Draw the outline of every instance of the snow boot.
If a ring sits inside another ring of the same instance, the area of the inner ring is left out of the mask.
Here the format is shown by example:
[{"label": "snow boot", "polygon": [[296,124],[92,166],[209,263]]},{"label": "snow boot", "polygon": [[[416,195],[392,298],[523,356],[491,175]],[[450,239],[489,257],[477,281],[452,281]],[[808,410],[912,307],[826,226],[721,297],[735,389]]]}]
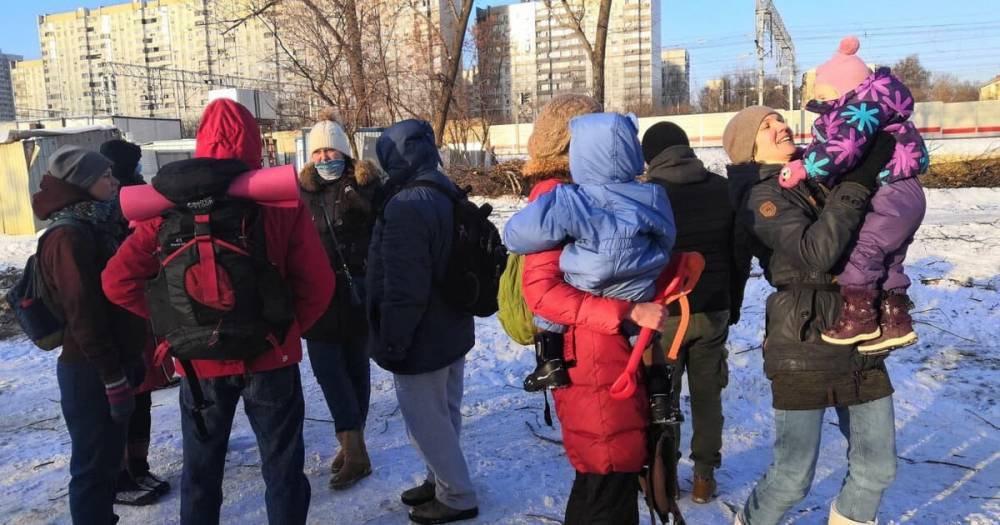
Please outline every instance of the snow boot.
[{"label": "snow boot", "polygon": [[114,501],[115,504],[130,506],[143,506],[150,505],[157,502],[166,491],[162,492],[155,487],[148,486],[141,484],[130,474],[126,471],[122,471],[116,481]]},{"label": "snow boot", "polygon": [[691,498],[694,503],[701,504],[707,504],[714,498],[717,488],[717,484],[713,476],[703,477],[695,475],[693,481],[693,485]]},{"label": "snow boot", "polygon": [[414,522],[422,525],[452,523],[450,522],[473,519],[478,516],[478,507],[462,510],[452,508],[436,499],[431,500],[414,508],[409,512],[409,519]]},{"label": "snow boot", "polygon": [[568,372],[563,357],[563,346],[564,334],[545,331],[539,333],[534,336],[537,366],[535,370],[524,379],[524,391],[532,392],[569,386],[571,384]]},{"label": "snow boot", "polygon": [[879,354],[916,343],[918,338],[912,326],[912,319],[909,313],[912,304],[904,289],[892,289],[883,294],[880,306],[880,337],[866,342],[858,346],[858,351],[863,354]]},{"label": "snow boot", "polygon": [[838,512],[834,502],[831,505],[828,525],[878,525],[877,519],[865,522],[860,522],[849,519]]},{"label": "snow boot", "polygon": [[345,451],[345,458],[342,468],[330,478],[329,487],[334,490],[343,490],[351,486],[372,473],[370,460],[363,442],[362,432],[358,430],[350,430],[336,433],[337,438],[341,445],[341,449]]},{"label": "snow boot", "polygon": [[331,464],[331,474],[337,474],[343,467],[345,459],[345,451],[343,447],[340,447],[338,451],[334,457]]},{"label": "snow boot", "polygon": [[427,503],[435,499],[436,491],[436,487],[435,483],[425,480],[422,484],[406,490],[401,493],[401,500],[405,505],[413,507]]},{"label": "snow boot", "polygon": [[843,305],[838,318],[832,328],[823,331],[821,338],[829,344],[851,346],[861,342],[878,338],[881,334],[878,323],[878,310],[875,304],[879,297],[879,291],[862,288],[845,287],[841,289],[843,300]]}]

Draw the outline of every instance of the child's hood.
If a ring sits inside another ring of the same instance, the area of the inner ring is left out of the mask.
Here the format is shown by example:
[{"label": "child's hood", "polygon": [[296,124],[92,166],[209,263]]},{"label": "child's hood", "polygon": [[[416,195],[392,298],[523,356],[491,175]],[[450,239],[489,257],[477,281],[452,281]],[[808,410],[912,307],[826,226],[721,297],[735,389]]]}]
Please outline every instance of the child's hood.
[{"label": "child's hood", "polygon": [[571,137],[569,151],[570,172],[574,182],[578,184],[593,184],[600,185],[631,182],[642,173],[644,164],[636,125],[632,119],[617,113],[595,113],[576,117],[570,121],[570,131]]},{"label": "child's hood", "polygon": [[836,100],[823,102],[812,100],[807,104],[806,109],[817,114],[823,114],[833,111],[838,111],[847,106],[857,106],[863,103],[870,105],[876,104],[886,117],[882,119],[885,124],[899,123],[907,120],[912,114],[914,107],[914,101],[910,91],[903,82],[893,75],[888,67],[880,67],[863,81],[855,88]]}]

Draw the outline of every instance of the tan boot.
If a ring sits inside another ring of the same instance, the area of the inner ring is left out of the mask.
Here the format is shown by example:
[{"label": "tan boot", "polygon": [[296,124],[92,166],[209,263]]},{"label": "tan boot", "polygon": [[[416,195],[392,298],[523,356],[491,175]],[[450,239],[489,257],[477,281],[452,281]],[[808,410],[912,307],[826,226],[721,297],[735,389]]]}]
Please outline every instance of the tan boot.
[{"label": "tan boot", "polygon": [[848,518],[839,513],[836,508],[835,503],[831,503],[828,525],[878,525],[877,519],[872,521],[862,522],[855,521]]},{"label": "tan boot", "polygon": [[329,485],[332,490],[342,490],[347,488],[371,474],[371,464],[364,443],[361,431],[357,430],[338,432],[337,437],[340,442],[345,454],[344,463],[340,470],[332,476]]},{"label": "tan boot", "polygon": [[337,474],[343,467],[345,459],[345,447],[344,442],[341,438],[343,433],[337,433],[337,438],[340,445],[339,449],[336,454],[332,461],[331,466],[331,474]]},{"label": "tan boot", "polygon": [[701,504],[705,504],[709,502],[714,498],[717,487],[716,482],[712,476],[706,477],[702,477],[695,475],[694,477],[691,498],[694,503]]}]

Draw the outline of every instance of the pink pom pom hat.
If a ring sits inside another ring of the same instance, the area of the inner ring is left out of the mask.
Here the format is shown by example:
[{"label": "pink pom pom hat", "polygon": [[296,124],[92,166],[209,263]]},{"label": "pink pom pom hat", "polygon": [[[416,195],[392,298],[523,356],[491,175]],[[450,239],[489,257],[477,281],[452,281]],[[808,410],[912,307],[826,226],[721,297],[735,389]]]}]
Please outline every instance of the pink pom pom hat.
[{"label": "pink pom pom hat", "polygon": [[816,68],[815,84],[826,84],[835,88],[841,97],[845,94],[854,89],[872,73],[865,63],[856,54],[860,46],[859,40],[854,36],[847,36],[842,39],[838,49],[831,59]]}]

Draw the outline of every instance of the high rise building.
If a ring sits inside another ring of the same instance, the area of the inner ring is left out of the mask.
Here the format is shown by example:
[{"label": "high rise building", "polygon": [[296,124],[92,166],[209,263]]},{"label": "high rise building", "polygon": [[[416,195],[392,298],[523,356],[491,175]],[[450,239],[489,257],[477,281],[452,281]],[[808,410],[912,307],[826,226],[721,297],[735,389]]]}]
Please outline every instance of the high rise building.
[{"label": "high rise building", "polygon": [[12,80],[12,72],[16,62],[23,58],[18,55],[4,54],[0,51],[0,121],[10,121],[15,120],[15,107],[14,92]]},{"label": "high rise building", "polygon": [[40,59],[16,61],[11,72],[14,95],[15,110],[17,119],[46,118],[44,117],[56,116],[47,110],[46,92],[43,61]]},{"label": "high rise building", "polygon": [[[593,93],[592,65],[585,46],[568,20],[564,4],[552,1],[550,10],[544,2],[538,1],[477,9],[475,32],[479,63],[478,87],[487,98],[492,118],[509,121],[531,120],[542,105],[556,95],[564,93]],[[625,0],[612,3],[605,56],[605,107],[610,110],[644,112],[659,109],[662,98],[662,66],[659,42],[660,2],[648,0]],[[572,0],[567,4],[581,22],[581,28],[591,46],[595,38],[599,0]]]},{"label": "high rise building", "polygon": [[662,80],[663,90],[662,105],[664,109],[677,109],[690,103],[690,57],[686,49],[663,49],[661,53],[662,65]]}]

